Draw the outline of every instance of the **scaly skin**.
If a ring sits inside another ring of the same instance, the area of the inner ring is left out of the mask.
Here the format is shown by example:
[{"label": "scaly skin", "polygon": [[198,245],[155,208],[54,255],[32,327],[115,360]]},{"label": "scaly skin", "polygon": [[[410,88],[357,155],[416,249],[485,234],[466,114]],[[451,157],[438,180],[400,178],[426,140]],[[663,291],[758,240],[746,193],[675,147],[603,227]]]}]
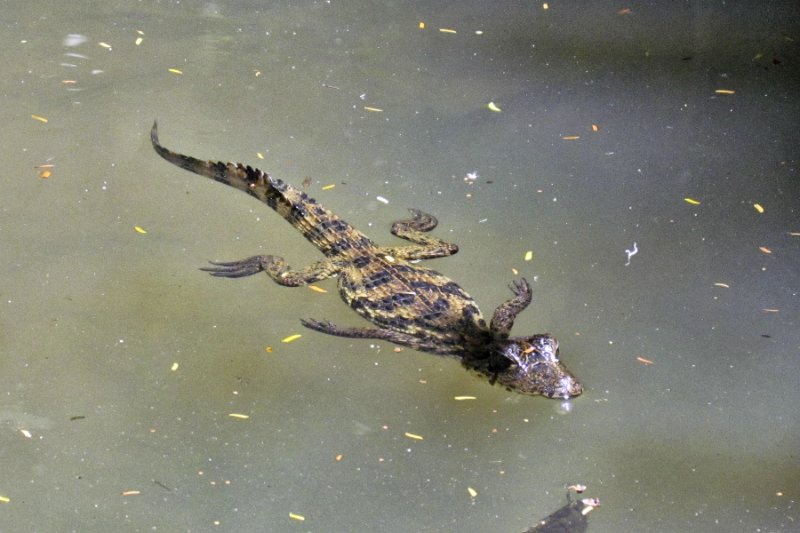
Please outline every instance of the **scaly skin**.
[{"label": "scaly skin", "polygon": [[531,303],[531,289],[526,279],[515,280],[511,288],[515,296],[498,307],[488,325],[473,299],[456,283],[436,271],[414,264],[410,261],[453,255],[459,248],[428,234],[439,222],[432,216],[411,208],[412,218],[395,222],[391,229],[392,233],[415,244],[402,246],[380,246],[298,189],[258,169],[234,163],[204,161],[170,151],[159,143],[156,123],[151,129],[151,141],[156,152],[168,161],[182,168],[241,190],[269,205],[321,250],[326,258],[299,270],[292,270],[282,257],[270,255],[256,256],[233,262],[216,263],[202,269],[214,276],[233,278],[248,276],[263,271],[277,284],[294,287],[337,276],[340,295],[346,304],[377,327],[344,328],[323,320],[302,319],[303,326],[325,333],[344,337],[380,339],[421,351],[458,358],[464,366],[513,391],[552,398],[569,398],[582,394],[582,386],[558,359],[558,341],[546,333],[525,337],[509,337],[515,317]]}]

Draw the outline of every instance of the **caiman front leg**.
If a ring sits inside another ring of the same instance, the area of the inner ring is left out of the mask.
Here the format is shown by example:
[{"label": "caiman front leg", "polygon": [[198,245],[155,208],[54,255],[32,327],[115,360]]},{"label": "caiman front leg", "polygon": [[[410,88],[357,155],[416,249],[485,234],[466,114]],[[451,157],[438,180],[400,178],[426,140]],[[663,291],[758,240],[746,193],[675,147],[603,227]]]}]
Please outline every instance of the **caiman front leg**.
[{"label": "caiman front leg", "polygon": [[532,294],[530,286],[526,279],[524,278],[518,280],[514,280],[510,287],[516,296],[502,304],[496,309],[491,320],[490,325],[491,331],[497,334],[502,338],[508,338],[516,316],[530,304],[532,299]]},{"label": "caiman front leg", "polygon": [[236,278],[244,277],[256,274],[262,271],[266,272],[272,280],[283,286],[294,287],[305,285],[334,276],[345,266],[341,263],[330,260],[317,262],[300,270],[290,270],[289,265],[282,257],[269,255],[260,255],[233,262],[210,262],[214,267],[204,267],[199,270],[208,272],[213,276],[219,277]]},{"label": "caiman front leg", "polygon": [[430,340],[420,339],[411,335],[392,330],[379,328],[359,327],[346,328],[338,326],[330,322],[311,319],[301,319],[302,325],[310,329],[336,336],[352,338],[367,338],[383,340],[413,349],[441,355],[457,355],[459,351],[444,344]]},{"label": "caiman front leg", "polygon": [[431,215],[416,209],[409,209],[414,218],[394,222],[392,226],[391,231],[394,235],[418,244],[419,246],[382,247],[380,252],[406,260],[418,260],[449,256],[458,252],[458,246],[433,236],[425,234],[439,225],[437,219]]}]

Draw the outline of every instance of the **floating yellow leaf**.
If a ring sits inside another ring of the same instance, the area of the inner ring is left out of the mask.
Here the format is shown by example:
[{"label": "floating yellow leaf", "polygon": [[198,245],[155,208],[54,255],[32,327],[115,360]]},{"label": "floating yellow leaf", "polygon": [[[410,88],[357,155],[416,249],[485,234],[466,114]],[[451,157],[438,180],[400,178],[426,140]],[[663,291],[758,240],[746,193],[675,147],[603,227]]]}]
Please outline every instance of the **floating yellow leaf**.
[{"label": "floating yellow leaf", "polygon": [[178,362],[174,362],[171,367],[170,370],[174,372],[175,370],[176,372],[179,367],[179,363]]},{"label": "floating yellow leaf", "polygon": [[735,92],[734,90],[724,89],[719,89],[715,90],[716,95],[717,94],[721,94],[730,95],[735,94]]},{"label": "floating yellow leaf", "polygon": [[168,69],[169,72],[175,74],[181,75],[184,73],[179,69],[175,68],[172,68]]},{"label": "floating yellow leaf", "polygon": [[404,435],[409,438],[416,440],[423,440],[423,437],[419,435],[407,432],[405,432]]},{"label": "floating yellow leaf", "polygon": [[104,42],[99,42],[98,45],[106,49],[111,50],[112,48],[113,47],[109,44]]},{"label": "floating yellow leaf", "polygon": [[719,282],[715,283],[714,282],[714,287],[715,286],[723,288],[729,288],[731,287],[727,284]]},{"label": "floating yellow leaf", "polygon": [[477,495],[478,494],[476,490],[471,487],[467,487],[467,490],[471,498],[475,498]]},{"label": "floating yellow leaf", "polygon": [[123,496],[138,495],[142,493],[138,490],[126,490],[128,491],[124,491],[121,493]]},{"label": "floating yellow leaf", "polygon": [[593,132],[597,132],[601,129],[596,124],[592,124],[591,127],[591,128]]},{"label": "floating yellow leaf", "polygon": [[418,24],[419,29],[425,29],[425,22],[421,22],[423,21],[419,22],[419,26]]},{"label": "floating yellow leaf", "polygon": [[302,515],[290,512],[289,515],[290,518],[294,520],[300,521],[304,521],[305,519],[306,518]]},{"label": "floating yellow leaf", "polygon": [[313,291],[320,293],[326,293],[329,292],[325,289],[321,287],[314,285],[308,285],[308,288]]},{"label": "floating yellow leaf", "polygon": [[298,339],[303,335],[299,334],[294,334],[289,336],[288,336],[281,340],[281,342],[286,343],[290,343]]},{"label": "floating yellow leaf", "polygon": [[636,358],[638,359],[636,360],[646,365],[650,365],[654,364],[654,362],[650,360],[640,356]]},{"label": "floating yellow leaf", "polygon": [[475,400],[478,399],[474,396],[456,396],[455,395],[454,400],[459,401],[471,400]]},{"label": "floating yellow leaf", "polygon": [[562,136],[561,139],[564,140],[576,140],[580,139],[580,136],[574,135],[572,136]]},{"label": "floating yellow leaf", "polygon": [[244,420],[249,419],[249,415],[237,413],[230,413],[228,416],[232,418],[240,419]]},{"label": "floating yellow leaf", "polygon": [[10,498],[9,498],[5,496],[0,496],[0,503],[8,503],[11,501]]},{"label": "floating yellow leaf", "polygon": [[264,159],[264,155],[260,152],[256,152],[258,153],[256,154],[258,158],[263,160]]},{"label": "floating yellow leaf", "polygon": [[758,213],[764,213],[765,210],[764,209],[759,203],[754,203],[753,206]]},{"label": "floating yellow leaf", "polygon": [[364,108],[366,111],[373,112],[383,112],[383,109],[375,107],[368,106],[364,106]]},{"label": "floating yellow leaf", "polygon": [[533,252],[530,250],[525,253],[524,258],[525,261],[531,261],[533,258]]},{"label": "floating yellow leaf", "polygon": [[763,253],[768,254],[772,254],[772,252],[769,248],[765,246],[762,246],[758,249]]},{"label": "floating yellow leaf", "polygon": [[136,232],[140,233],[141,234],[146,234],[147,232],[146,230],[139,226],[135,226],[134,228]]},{"label": "floating yellow leaf", "polygon": [[43,169],[45,170],[40,171],[39,176],[40,179],[47,179],[52,175],[52,171],[48,169]]},{"label": "floating yellow leaf", "polygon": [[135,41],[135,45],[138,46],[143,42],[143,37],[138,37]]},{"label": "floating yellow leaf", "polygon": [[687,198],[689,197],[685,198],[684,197],[684,201],[692,205],[700,205],[701,203],[701,202],[692,198]]},{"label": "floating yellow leaf", "polygon": [[335,184],[328,184],[330,185],[326,185],[321,188],[323,190],[330,190],[334,188],[335,186]]},{"label": "floating yellow leaf", "polygon": [[272,346],[268,346],[265,348],[265,352],[268,353],[273,353],[273,348]]},{"label": "floating yellow leaf", "polygon": [[454,34],[458,33],[457,32],[456,30],[448,28],[439,28],[439,31],[443,33]]},{"label": "floating yellow leaf", "polygon": [[498,106],[492,101],[490,101],[487,105],[486,107],[491,111],[496,112],[502,112],[502,109]]},{"label": "floating yellow leaf", "polygon": [[42,116],[33,114],[31,116],[32,119],[39,121],[43,123],[48,123],[48,119]]}]

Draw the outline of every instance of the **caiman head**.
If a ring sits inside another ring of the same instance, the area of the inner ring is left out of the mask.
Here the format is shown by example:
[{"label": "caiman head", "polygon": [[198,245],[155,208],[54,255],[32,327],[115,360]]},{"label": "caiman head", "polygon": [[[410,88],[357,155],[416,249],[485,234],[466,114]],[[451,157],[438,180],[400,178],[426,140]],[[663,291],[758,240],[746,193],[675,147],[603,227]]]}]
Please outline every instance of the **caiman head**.
[{"label": "caiman head", "polygon": [[529,337],[514,337],[498,342],[497,347],[500,353],[495,355],[493,363],[494,369],[492,377],[493,381],[509,389],[522,394],[539,395],[554,399],[567,399],[582,394],[583,388],[580,383],[561,362],[559,358],[559,344],[555,338],[547,334],[540,334]]}]

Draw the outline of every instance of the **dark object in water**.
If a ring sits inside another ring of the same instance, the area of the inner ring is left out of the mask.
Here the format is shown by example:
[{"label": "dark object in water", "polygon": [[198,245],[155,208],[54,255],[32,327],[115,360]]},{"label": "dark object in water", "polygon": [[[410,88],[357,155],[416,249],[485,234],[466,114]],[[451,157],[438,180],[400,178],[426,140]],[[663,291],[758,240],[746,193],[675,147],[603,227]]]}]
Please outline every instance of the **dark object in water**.
[{"label": "dark object in water", "polygon": [[[567,496],[568,503],[546,517],[538,521],[538,524],[528,529],[523,533],[583,533],[587,531],[588,523],[588,514],[596,507],[600,505],[599,500],[594,498],[586,498],[575,501],[573,501],[571,493],[568,487]],[[576,492],[582,492],[582,490],[576,490]],[[572,485],[570,488],[577,487]]]}]

